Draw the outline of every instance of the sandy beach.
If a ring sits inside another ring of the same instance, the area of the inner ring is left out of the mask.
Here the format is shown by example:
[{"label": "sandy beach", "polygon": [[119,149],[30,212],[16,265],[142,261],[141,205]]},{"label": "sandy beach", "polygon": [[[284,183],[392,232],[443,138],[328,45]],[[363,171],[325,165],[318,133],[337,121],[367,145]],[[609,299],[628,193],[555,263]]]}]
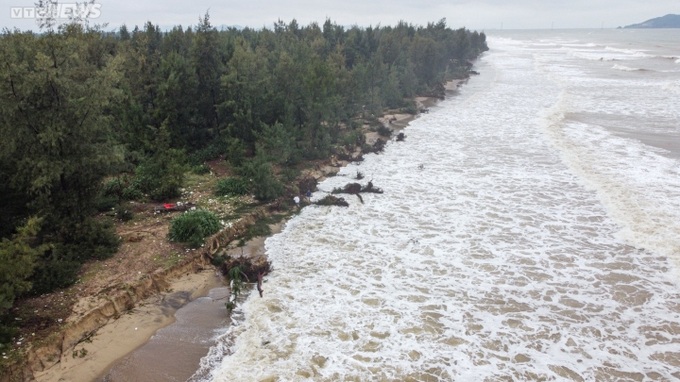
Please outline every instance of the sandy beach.
[{"label": "sandy beach", "polygon": [[200,272],[184,276],[174,281],[167,292],[146,299],[135,308],[104,326],[91,337],[91,341],[85,341],[76,346],[72,354],[65,354],[60,361],[53,367],[35,375],[38,382],[74,381],[93,381],[116,361],[147,342],[156,331],[174,322],[174,313],[181,307],[200,296],[206,295],[209,290],[222,284],[224,280],[212,269],[207,269]]},{"label": "sandy beach", "polygon": [[[200,360],[214,343],[214,334],[224,330],[231,321],[224,304],[229,291],[221,276],[216,275],[215,270],[201,272],[179,280],[173,284],[174,291],[163,301],[154,300],[140,309],[136,309],[124,317],[125,323],[108,325],[101,330],[103,339],[98,334],[93,342],[103,343],[107,348],[74,369],[84,369],[88,374],[78,374],[85,379],[74,379],[68,378],[63,380],[93,380],[105,382],[142,381],[185,381],[192,376],[199,366]],[[245,256],[253,258],[265,255],[264,244],[266,237],[257,237],[247,242],[245,246],[232,248],[226,252],[232,256]],[[115,341],[116,333],[135,333],[135,341],[127,342],[124,337],[117,341],[114,353],[106,342]],[[272,233],[280,232],[283,223],[270,226]],[[168,300],[173,301],[172,305],[178,308],[170,310],[166,308]],[[142,324],[146,325],[144,331],[140,333]],[[47,381],[57,381],[60,379],[51,379]]]}]

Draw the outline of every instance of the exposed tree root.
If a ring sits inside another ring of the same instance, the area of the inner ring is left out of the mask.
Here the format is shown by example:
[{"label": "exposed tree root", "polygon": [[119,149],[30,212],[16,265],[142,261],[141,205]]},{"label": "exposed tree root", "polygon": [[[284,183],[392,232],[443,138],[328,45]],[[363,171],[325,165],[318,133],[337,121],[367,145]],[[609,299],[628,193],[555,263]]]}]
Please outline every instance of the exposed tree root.
[{"label": "exposed tree root", "polygon": [[315,203],[315,204],[323,206],[335,206],[348,207],[349,205],[345,199],[344,198],[338,197],[332,195],[328,195],[316,202]]},{"label": "exposed tree root", "polygon": [[220,268],[221,272],[226,275],[229,275],[231,270],[237,267],[239,267],[241,273],[247,282],[251,282],[251,280],[258,280],[258,290],[262,296],[261,284],[263,276],[267,275],[271,270],[271,263],[266,258],[261,256],[257,257],[237,256],[239,257],[226,257]]},{"label": "exposed tree root", "polygon": [[363,199],[360,194],[365,192],[372,193],[383,193],[383,190],[374,186],[371,180],[366,184],[368,185],[363,186],[358,183],[350,183],[346,185],[342,188],[336,188],[331,192],[334,194],[343,193],[356,195],[358,197],[362,204],[364,203]]}]

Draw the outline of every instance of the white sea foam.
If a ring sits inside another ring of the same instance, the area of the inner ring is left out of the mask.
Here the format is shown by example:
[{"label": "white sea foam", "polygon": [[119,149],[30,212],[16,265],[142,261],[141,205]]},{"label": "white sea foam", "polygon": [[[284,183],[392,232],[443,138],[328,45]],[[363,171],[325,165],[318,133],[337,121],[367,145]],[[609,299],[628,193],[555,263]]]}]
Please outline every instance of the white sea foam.
[{"label": "white sea foam", "polygon": [[635,68],[623,65],[617,64],[616,64],[611,68],[613,69],[623,71],[633,71],[631,72],[638,71],[644,71],[644,69],[640,68]]},{"label": "white sea foam", "polygon": [[[229,355],[205,378],[218,381],[303,380],[445,381],[454,380],[668,380],[679,378],[680,355],[676,337],[680,330],[680,298],[676,266],[667,258],[677,256],[680,192],[678,164],[641,144],[615,136],[604,127],[587,122],[628,110],[626,117],[634,121],[643,106],[627,105],[620,93],[620,79],[601,79],[592,84],[582,77],[588,70],[574,67],[562,51],[539,51],[515,41],[492,39],[494,50],[477,65],[482,75],[474,77],[456,96],[415,121],[405,130],[406,142],[391,142],[382,155],[368,155],[364,162],[345,167],[340,174],[321,183],[315,198],[347,183],[358,170],[386,193],[364,195],[364,204],[349,196],[350,208],[308,206],[265,244],[275,271],[267,277],[264,299],[252,294],[241,306],[246,321],[232,327],[222,353]],[[581,97],[598,87],[604,90],[591,95],[596,110],[585,115]],[[632,83],[632,91],[643,93],[655,87]],[[608,91],[615,92],[611,110],[602,99]],[[651,118],[667,115],[660,109],[649,109]],[[579,121],[570,117],[574,111],[585,117]]]},{"label": "white sea foam", "polygon": [[661,89],[665,91],[669,91],[678,94],[680,94],[680,80],[675,80],[677,81],[670,81],[661,83]]}]

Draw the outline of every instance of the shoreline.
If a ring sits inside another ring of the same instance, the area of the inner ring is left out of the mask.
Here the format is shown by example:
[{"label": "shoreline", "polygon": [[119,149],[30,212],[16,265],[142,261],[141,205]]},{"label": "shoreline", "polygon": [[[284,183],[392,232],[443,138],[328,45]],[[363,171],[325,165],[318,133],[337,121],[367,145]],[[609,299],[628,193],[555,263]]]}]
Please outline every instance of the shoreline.
[{"label": "shoreline", "polygon": [[[109,321],[92,333],[88,340],[79,343],[73,348],[62,354],[59,362],[45,370],[33,373],[37,382],[51,382],[73,380],[84,381],[88,380],[112,382],[134,378],[134,366],[132,374],[126,374],[124,379],[111,379],[111,372],[137,351],[149,343],[153,336],[160,330],[173,325],[176,321],[175,315],[180,310],[188,307],[190,302],[203,297],[208,297],[212,290],[225,286],[218,271],[212,266],[171,280],[167,289],[143,300],[129,310]],[[397,114],[388,112],[379,119],[384,126],[392,128],[396,132],[402,130],[421,114]],[[449,81],[445,87],[445,98],[429,97],[418,97],[414,98],[419,110],[427,110],[443,99],[455,95],[455,91],[466,79]],[[244,247],[231,248],[226,252],[232,254],[246,254],[253,257],[266,256],[264,243],[268,236],[252,238]],[[320,171],[311,167],[307,171],[319,181],[333,174],[333,171]],[[336,169],[350,163],[329,158],[323,167]],[[149,365],[154,361],[147,356],[133,360],[141,365]],[[287,219],[272,226],[272,235],[279,233]],[[367,140],[379,138],[371,136],[378,134],[366,131]],[[167,346],[183,346],[178,338],[172,344]],[[197,370],[193,368],[189,377]]]},{"label": "shoreline", "polygon": [[[144,342],[118,357],[96,376],[95,381],[106,382],[120,382],[132,380],[154,381],[154,375],[162,375],[166,373],[159,381],[166,380],[167,372],[174,372],[172,380],[187,380],[197,371],[200,365],[200,361],[214,344],[214,338],[200,338],[201,345],[198,350],[194,343],[186,338],[179,338],[182,334],[182,326],[190,325],[193,330],[204,333],[213,333],[217,330],[227,328],[231,323],[231,319],[224,306],[225,296],[229,296],[228,284],[223,282],[208,289],[202,290],[202,294],[186,302],[172,313],[172,321],[162,327],[158,327]],[[250,240],[242,247],[229,248],[226,254],[238,256],[242,255],[253,258],[265,255],[264,241],[268,238],[260,236]],[[208,299],[207,305],[212,305],[212,309],[207,314],[201,307],[192,305],[200,298]],[[281,231],[286,222],[283,221],[270,226],[273,235]],[[191,318],[179,321],[176,316],[180,313]],[[170,349],[183,348],[188,351],[176,352]],[[159,344],[153,344],[157,335],[163,337],[158,340]],[[167,350],[161,354],[157,351],[160,346]],[[172,330],[174,325],[180,327],[177,331]],[[171,333],[166,334],[161,332],[166,330]],[[212,319],[204,316],[214,315]],[[216,298],[211,295],[220,296]]]},{"label": "shoreline", "polygon": [[214,269],[207,268],[196,273],[190,273],[172,281],[170,285],[169,291],[152,296],[144,300],[131,310],[106,324],[94,333],[89,341],[84,341],[75,346],[72,353],[63,355],[58,363],[50,368],[35,374],[36,381],[41,382],[72,381],[92,381],[96,379],[118,361],[145,344],[158,330],[175,322],[175,313],[189,302],[206,294],[212,289],[220,285],[222,279]]}]

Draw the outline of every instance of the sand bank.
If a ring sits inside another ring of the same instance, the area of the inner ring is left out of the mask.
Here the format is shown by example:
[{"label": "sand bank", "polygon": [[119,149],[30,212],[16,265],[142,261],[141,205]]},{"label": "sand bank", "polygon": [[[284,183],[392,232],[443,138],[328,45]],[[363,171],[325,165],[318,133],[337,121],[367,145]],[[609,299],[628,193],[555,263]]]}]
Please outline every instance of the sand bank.
[{"label": "sand bank", "polygon": [[210,289],[221,285],[222,280],[212,268],[197,273],[186,275],[172,282],[168,292],[153,296],[143,301],[135,308],[99,329],[88,341],[84,341],[77,345],[71,354],[64,354],[59,363],[43,372],[37,373],[35,377],[38,382],[76,381],[93,381],[116,361],[145,343],[159,329],[172,323],[177,309],[199,296],[206,295]]}]

